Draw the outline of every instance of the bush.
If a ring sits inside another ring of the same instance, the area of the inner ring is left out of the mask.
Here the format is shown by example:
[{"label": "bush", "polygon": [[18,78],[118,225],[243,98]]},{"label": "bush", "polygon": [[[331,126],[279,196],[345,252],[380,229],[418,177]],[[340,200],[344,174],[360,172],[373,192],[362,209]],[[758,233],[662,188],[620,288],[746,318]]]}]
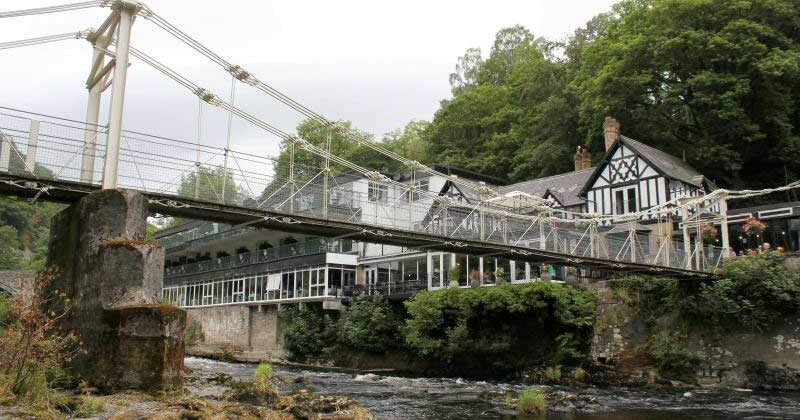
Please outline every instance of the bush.
[{"label": "bush", "polygon": [[12,296],[4,292],[0,292],[0,331],[1,333],[4,329],[15,321],[13,310],[13,301]]},{"label": "bush", "polygon": [[543,413],[547,408],[547,401],[544,392],[540,390],[529,390],[531,389],[522,391],[519,395],[517,406],[517,412],[522,415],[527,415]]},{"label": "bush", "polygon": [[536,362],[555,363],[584,357],[591,341],[596,299],[594,294],[583,289],[546,282],[537,282],[523,285],[502,284],[489,288],[449,289],[420,292],[405,303],[409,316],[403,328],[406,344],[421,356],[434,358],[461,371],[468,370],[477,375],[486,374],[498,376],[527,364]]},{"label": "bush", "polygon": [[282,335],[284,347],[290,352],[293,357],[300,358],[318,356],[322,354],[325,349],[335,345],[336,333],[336,324],[329,315],[324,314],[320,305],[302,304],[298,307],[294,306],[287,306],[282,309],[279,315],[283,331]]},{"label": "bush", "polygon": [[725,262],[719,279],[709,284],[702,284],[696,298],[690,301],[689,314],[695,318],[719,327],[731,327],[762,331],[767,330],[785,315],[796,313],[800,310],[800,273],[788,271],[783,264],[783,257],[778,252],[766,252],[757,255],[736,257]]},{"label": "bush", "polygon": [[583,368],[579,367],[577,367],[573,372],[573,379],[578,382],[584,382],[586,378],[586,372]]},{"label": "bush", "polygon": [[263,390],[265,391],[272,390],[272,366],[267,363],[260,363],[255,370],[253,383],[255,388],[258,390]]},{"label": "bush", "polygon": [[646,351],[651,365],[656,368],[660,376],[673,379],[677,379],[687,381],[692,381],[701,359],[690,352],[685,346],[686,336],[679,333],[671,333],[666,331],[662,331],[650,336],[645,346]]},{"label": "bush", "polygon": [[546,367],[544,375],[547,381],[552,382],[560,382],[561,376],[561,372],[560,367],[556,366],[557,367]]},{"label": "bush", "polygon": [[367,297],[354,299],[341,315],[337,324],[337,337],[340,344],[352,348],[377,353],[383,352],[397,346],[400,341],[400,329],[402,321],[402,314],[384,297],[378,296],[372,299]]},{"label": "bush", "polygon": [[[47,402],[50,387],[56,382],[65,378],[64,365],[74,357],[79,350],[77,337],[72,334],[64,334],[57,328],[57,321],[69,311],[71,304],[62,293],[52,290],[49,286],[54,274],[52,270],[46,270],[37,274],[32,284],[23,286],[19,294],[12,298],[11,312],[15,322],[8,324],[0,334],[0,383],[0,388],[6,388],[1,393],[10,393],[19,398],[24,398],[33,402]],[[44,312],[43,307],[60,308]]]}]

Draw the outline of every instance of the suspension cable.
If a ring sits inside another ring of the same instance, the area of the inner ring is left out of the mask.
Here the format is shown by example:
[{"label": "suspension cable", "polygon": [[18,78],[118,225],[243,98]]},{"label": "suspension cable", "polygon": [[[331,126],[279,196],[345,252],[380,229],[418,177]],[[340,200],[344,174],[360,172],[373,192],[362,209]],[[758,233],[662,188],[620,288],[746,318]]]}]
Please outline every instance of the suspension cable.
[{"label": "suspension cable", "polygon": [[382,146],[351,128],[344,126],[326,118],[321,114],[314,111],[279,91],[273,87],[259,80],[254,76],[240,67],[229,62],[154,12],[142,3],[140,14],[168,33],[217,64],[238,79],[253,86],[308,118],[315,120],[334,129],[339,133],[361,145],[363,145],[412,169],[443,177],[454,183],[469,186],[474,189],[489,196],[500,196],[497,190],[482,183],[475,182],[440,172],[428,166],[402,156]]},{"label": "suspension cable", "polygon": [[109,0],[96,0],[92,1],[89,1],[52,6],[4,12],[0,12],[0,18],[4,18],[19,17],[37,15],[63,12],[97,7],[109,5],[112,2]]},{"label": "suspension cable", "polygon": [[65,40],[85,38],[92,31],[88,30],[66,33],[19,40],[0,43],[0,50],[37,45],[56,42]]}]

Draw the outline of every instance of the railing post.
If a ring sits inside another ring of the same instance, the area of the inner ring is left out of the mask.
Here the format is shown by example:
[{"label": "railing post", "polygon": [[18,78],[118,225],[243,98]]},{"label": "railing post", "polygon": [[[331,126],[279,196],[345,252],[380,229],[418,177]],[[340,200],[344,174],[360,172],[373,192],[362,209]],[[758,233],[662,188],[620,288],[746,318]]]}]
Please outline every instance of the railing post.
[{"label": "railing post", "polygon": [[[226,200],[226,192],[228,173],[229,159],[231,143],[232,121],[232,108],[229,112],[226,146],[224,150],[224,168],[221,198],[222,204],[225,204]],[[231,84],[231,94],[230,103],[233,107],[235,99],[235,94],[236,78],[232,75]]]},{"label": "railing post", "polygon": [[722,258],[726,259],[730,257],[729,252],[730,248],[729,235],[728,221],[727,210],[727,199],[724,195],[719,201],[721,219],[720,226],[722,246]]},{"label": "railing post", "polygon": [[[323,184],[322,211],[322,217],[327,220],[328,217],[328,203],[329,193],[328,189],[329,185],[330,167],[330,155],[332,135],[332,129],[329,128],[326,139],[325,146],[325,151],[326,153],[325,160]],[[377,203],[375,207],[377,209]]]},{"label": "railing post", "polygon": [[685,251],[684,260],[685,267],[688,271],[692,269],[691,256],[691,245],[689,232],[688,219],[688,211],[685,206],[681,205],[680,209],[681,213],[681,220],[683,225],[682,230],[684,246],[684,253]]},{"label": "railing post", "polygon": [[30,125],[29,136],[29,140],[25,160],[25,169],[30,172],[30,175],[34,175],[35,170],[37,147],[40,126],[40,122],[37,120],[31,120]]},{"label": "railing post", "polygon": [[195,167],[195,176],[194,197],[196,200],[199,199],[200,186],[201,168],[201,150],[200,148],[202,136],[202,117],[203,101],[202,99],[198,99],[199,104],[198,113],[197,140],[197,149]]},{"label": "railing post", "polygon": [[10,163],[11,145],[12,139],[9,135],[5,135],[0,132],[0,172],[9,172],[10,167]]},{"label": "railing post", "polygon": [[289,179],[288,181],[290,189],[290,213],[294,213],[294,205],[295,183],[295,148],[294,141],[290,141],[289,150],[290,159],[289,172]]},{"label": "railing post", "polygon": [[112,90],[106,151],[102,184],[102,189],[112,189],[117,187],[118,183],[120,146],[127,72],[129,61],[130,38],[133,20],[138,4],[133,2],[122,1],[120,5],[120,17],[117,36],[117,43]]}]

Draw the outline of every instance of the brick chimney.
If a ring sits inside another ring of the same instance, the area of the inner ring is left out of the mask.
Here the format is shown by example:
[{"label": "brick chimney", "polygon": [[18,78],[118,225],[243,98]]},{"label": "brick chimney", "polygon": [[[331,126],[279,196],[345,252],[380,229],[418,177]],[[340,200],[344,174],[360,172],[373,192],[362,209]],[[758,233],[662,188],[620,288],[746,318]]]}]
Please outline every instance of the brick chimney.
[{"label": "brick chimney", "polygon": [[614,143],[618,138],[620,134],[620,124],[618,120],[608,115],[605,119],[603,126],[605,142],[605,150],[607,151],[611,148]]},{"label": "brick chimney", "polygon": [[574,158],[575,171],[579,171],[585,169],[591,168],[591,154],[588,148],[584,146],[578,146]]}]

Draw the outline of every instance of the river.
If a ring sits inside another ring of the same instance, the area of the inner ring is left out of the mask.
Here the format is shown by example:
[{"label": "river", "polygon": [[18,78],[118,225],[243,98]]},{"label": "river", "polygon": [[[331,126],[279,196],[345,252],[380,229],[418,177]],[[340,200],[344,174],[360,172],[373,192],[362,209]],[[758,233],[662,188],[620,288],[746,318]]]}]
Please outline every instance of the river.
[{"label": "river", "polygon": [[[289,380],[302,376],[308,380],[307,388],[317,393],[342,396],[355,400],[371,410],[377,418],[390,420],[423,419],[508,419],[521,418],[503,408],[503,394],[509,391],[518,391],[526,387],[519,384],[443,378],[422,378],[367,374],[361,375],[327,371],[318,371],[276,366],[272,367],[275,374]],[[755,392],[744,390],[664,390],[582,387],[557,387],[564,392],[594,396],[606,408],[594,412],[554,413],[538,417],[526,417],[533,419],[607,420],[625,420],[754,419],[800,419],[800,392]],[[251,379],[256,365],[229,363],[191,357],[186,359],[186,365],[193,369],[209,373],[224,372],[236,379]]]}]

